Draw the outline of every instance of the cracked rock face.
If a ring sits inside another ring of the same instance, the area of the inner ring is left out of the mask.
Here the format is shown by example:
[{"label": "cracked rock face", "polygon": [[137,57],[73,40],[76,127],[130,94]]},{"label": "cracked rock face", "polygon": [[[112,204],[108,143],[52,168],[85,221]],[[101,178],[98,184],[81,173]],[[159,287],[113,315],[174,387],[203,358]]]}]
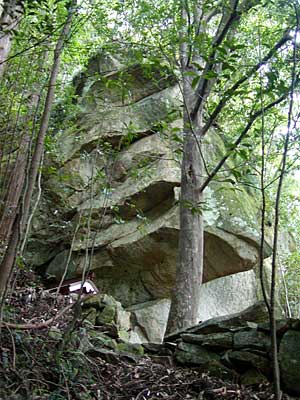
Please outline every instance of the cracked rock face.
[{"label": "cracked rock face", "polygon": [[[75,80],[79,111],[76,123],[58,134],[56,159],[47,161],[47,165],[56,164],[56,174],[44,177],[48,202],[44,201],[35,222],[29,250],[39,248],[36,243],[42,243],[40,256],[47,268],[48,274],[60,277],[67,266],[69,276],[79,275],[88,267],[95,271],[97,285],[100,290],[113,296],[125,306],[132,305],[169,297],[174,283],[177,255],[179,222],[178,213],[178,194],[180,190],[180,149],[182,140],[180,115],[182,104],[179,89],[173,77],[155,70],[151,78],[142,65],[136,65],[126,68],[121,59],[100,55],[89,62],[87,75]],[[219,183],[215,181],[206,191],[205,214],[205,228],[204,281],[208,282],[233,274],[244,272],[244,282],[249,278],[249,285],[253,285],[253,268],[258,260],[259,237],[257,220],[258,212],[256,201],[246,189],[233,190],[228,178]],[[204,146],[208,168],[212,167],[225,151],[224,144],[216,132],[210,132]],[[210,308],[208,296],[199,315],[202,319],[211,316],[212,309],[218,314],[216,305]],[[228,312],[237,311],[239,300],[234,300],[236,304],[221,305]],[[49,235],[47,228],[52,225],[51,252],[47,246]],[[93,249],[90,261],[86,258],[86,248]],[[256,295],[251,292],[248,299],[250,303],[256,301]],[[73,252],[68,264],[68,256],[71,243]],[[59,220],[66,225],[64,229],[59,225]],[[246,298],[241,307],[248,306]],[[223,292],[227,292],[225,280]],[[266,256],[270,249],[266,245]],[[236,293],[236,299],[241,297]]]}]

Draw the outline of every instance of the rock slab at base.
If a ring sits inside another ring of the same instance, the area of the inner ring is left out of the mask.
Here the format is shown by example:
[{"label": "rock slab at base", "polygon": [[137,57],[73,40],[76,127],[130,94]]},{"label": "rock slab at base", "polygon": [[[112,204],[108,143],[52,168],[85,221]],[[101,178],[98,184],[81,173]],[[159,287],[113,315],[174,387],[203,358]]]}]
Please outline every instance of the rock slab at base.
[{"label": "rock slab at base", "polygon": [[300,331],[288,330],[290,331],[286,332],[281,341],[279,354],[281,374],[282,381],[285,389],[290,393],[297,396],[300,396]]},{"label": "rock slab at base", "polygon": [[[214,373],[207,367],[212,360],[217,360],[223,366],[237,374],[239,382],[245,385],[258,385],[272,378],[271,343],[271,334],[268,322],[261,323],[267,318],[264,305],[260,303],[240,313],[225,317],[219,317],[193,327],[174,333],[166,338],[166,345],[172,343],[176,346],[175,358],[179,364],[205,366],[208,372]],[[277,321],[277,339],[279,347],[279,357],[282,388],[285,392],[293,396],[300,396],[300,320],[287,319]]]}]

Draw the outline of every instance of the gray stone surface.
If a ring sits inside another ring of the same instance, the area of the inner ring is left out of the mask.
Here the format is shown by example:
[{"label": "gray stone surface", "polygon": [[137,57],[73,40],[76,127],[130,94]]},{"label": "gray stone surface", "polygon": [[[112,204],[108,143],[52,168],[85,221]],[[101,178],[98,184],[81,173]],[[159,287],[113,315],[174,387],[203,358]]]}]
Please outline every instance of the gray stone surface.
[{"label": "gray stone surface", "polygon": [[263,301],[259,301],[253,305],[241,311],[241,312],[219,317],[215,317],[191,327],[186,329],[180,330],[169,335],[165,338],[166,340],[173,341],[177,340],[181,334],[185,333],[199,335],[197,334],[203,335],[237,331],[241,330],[250,329],[257,329],[258,325],[264,322],[268,321],[268,313],[265,305]]},{"label": "gray stone surface", "polygon": [[289,330],[283,337],[280,344],[279,356],[280,362],[281,376],[285,389],[292,394],[300,396],[300,331]]},{"label": "gray stone surface", "polygon": [[265,305],[263,301],[260,301],[243,310],[240,312],[224,316],[212,318],[196,326],[189,329],[190,333],[201,333],[205,334],[213,332],[221,332],[230,330],[234,328],[250,327],[252,328],[257,327],[258,323],[260,323],[268,321],[268,313]]},{"label": "gray stone surface", "polygon": [[205,365],[214,360],[218,360],[221,358],[217,354],[210,351],[202,347],[195,344],[181,342],[178,346],[175,353],[175,358],[178,363],[188,365]]},{"label": "gray stone surface", "polygon": [[241,311],[255,303],[258,297],[257,290],[257,280],[255,270],[251,270],[231,275],[213,280],[204,284],[201,289],[200,296],[201,300],[198,315],[200,320],[204,321],[213,317],[223,316]]},{"label": "gray stone surface", "polygon": [[250,330],[243,330],[235,333],[234,336],[234,346],[232,346],[236,349],[246,348],[246,347],[260,350],[269,351],[271,350],[271,341],[270,336],[262,332],[257,331],[257,330],[252,329]]},{"label": "gray stone surface", "polygon": [[[273,380],[271,354],[271,344],[270,333],[264,324],[252,322],[261,321],[264,313],[259,306],[249,308],[242,313],[227,317],[219,317],[169,336],[165,340],[166,347],[172,343],[175,347],[175,358],[179,364],[204,366],[212,374],[218,376],[218,370],[211,368],[216,361],[217,366],[226,367],[233,377],[236,372],[239,381],[244,385],[258,385]],[[294,396],[300,396],[300,337],[299,320],[278,321],[277,340],[279,344],[279,357],[281,381],[284,392]]]},{"label": "gray stone surface", "polygon": [[[96,283],[100,291],[112,295],[126,307],[142,303],[169,298],[174,284],[177,258],[179,224],[178,209],[182,131],[181,111],[182,101],[175,79],[163,65],[151,71],[155,79],[151,80],[141,64],[129,62],[129,51],[114,56],[102,53],[90,60],[87,70],[73,80],[78,98],[78,114],[67,128],[56,133],[56,154],[44,161],[47,167],[54,169],[55,173],[44,173],[44,183],[48,197],[42,202],[34,224],[31,240],[33,250],[35,239],[44,244],[42,258],[47,265],[47,272],[59,278],[63,273],[66,263],[67,248],[73,243],[73,252],[69,269],[70,275],[79,276],[86,265],[85,248],[94,249],[90,267],[96,274]],[[259,212],[255,198],[245,187],[238,185],[237,191],[230,181],[230,172],[222,174],[223,182],[213,182],[205,192],[205,221],[204,282],[199,320],[239,311],[257,300],[255,274],[251,271],[258,261],[259,235],[257,220]],[[212,129],[204,143],[204,151],[208,168],[212,168],[226,150],[221,137]],[[157,315],[157,324],[161,325],[166,313],[162,307]],[[228,168],[234,167],[234,163],[228,159]],[[51,252],[44,252],[51,241]],[[266,256],[271,252],[266,243]],[[117,80],[122,79],[122,91]],[[73,233],[76,229],[77,233],[73,241]]]},{"label": "gray stone surface", "polygon": [[170,299],[163,299],[150,302],[146,303],[127,309],[131,312],[133,319],[135,325],[139,326],[149,342],[154,343],[162,343],[164,337],[170,306]]},{"label": "gray stone surface", "polygon": [[181,335],[183,342],[199,344],[204,347],[222,349],[228,349],[232,348],[233,344],[233,334],[230,332],[225,332],[223,333],[214,333],[205,335],[197,334],[198,335],[192,334],[185,334]]},{"label": "gray stone surface", "polygon": [[238,371],[242,372],[254,368],[265,375],[269,375],[271,371],[271,365],[270,361],[267,357],[263,355],[259,355],[246,350],[240,351],[228,351],[227,355],[230,361]]}]

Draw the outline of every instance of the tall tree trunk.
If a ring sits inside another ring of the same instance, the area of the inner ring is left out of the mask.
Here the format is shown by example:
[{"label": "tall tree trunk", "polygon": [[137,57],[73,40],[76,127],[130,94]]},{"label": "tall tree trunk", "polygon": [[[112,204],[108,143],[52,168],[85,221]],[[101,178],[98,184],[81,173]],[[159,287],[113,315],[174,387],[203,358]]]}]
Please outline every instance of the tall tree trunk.
[{"label": "tall tree trunk", "polygon": [[[7,192],[5,198],[5,204],[3,210],[2,216],[0,219],[0,241],[6,244],[11,233],[12,227],[17,214],[24,185],[25,180],[27,163],[30,154],[28,154],[30,145],[32,132],[27,128],[23,134],[19,146],[18,154],[13,169],[10,174]],[[37,95],[32,95],[30,107],[33,111],[37,107],[39,96]],[[27,127],[32,117],[32,113],[30,113],[26,116],[24,125]]]},{"label": "tall tree trunk", "polygon": [[184,154],[182,164],[181,192],[180,201],[180,222],[179,245],[179,260],[177,266],[175,287],[174,289],[168,323],[167,331],[170,332],[196,324],[200,303],[200,291],[202,282],[203,270],[203,246],[204,238],[203,219],[201,207],[202,201],[201,185],[202,169],[202,163],[201,156],[198,149],[196,136],[192,129],[187,127],[185,131]]},{"label": "tall tree trunk", "polygon": [[23,0],[9,0],[4,2],[3,7],[0,18],[0,79],[3,74],[5,67],[7,58],[11,48],[12,37],[14,32],[17,28],[23,13]]},{"label": "tall tree trunk", "polygon": [[[213,39],[209,56],[202,56],[201,49],[197,40],[199,35],[207,30],[207,22],[217,9],[205,15],[202,1],[188,2],[181,0],[181,17],[180,60],[183,86],[182,91],[184,106],[184,144],[181,179],[180,218],[179,249],[179,261],[177,265],[176,280],[167,327],[167,332],[187,327],[196,323],[200,305],[200,295],[203,273],[204,245],[203,206],[203,191],[206,186],[202,185],[203,177],[204,162],[201,141],[206,132],[203,126],[203,111],[205,107],[207,98],[216,82],[215,78],[211,79],[211,73],[218,74],[223,67],[216,61],[218,48],[231,31],[235,22],[240,18],[237,9],[240,0],[229,0],[228,4],[224,6],[221,18]],[[193,84],[192,77],[198,76],[197,83]]]},{"label": "tall tree trunk", "polygon": [[[56,45],[54,53],[54,59],[48,86],[48,89],[41,121],[34,153],[32,158],[29,172],[27,189],[24,195],[23,213],[22,217],[21,230],[23,231],[26,225],[30,210],[30,204],[44,148],[44,141],[48,129],[51,111],[55,93],[55,87],[59,70],[61,54],[64,46],[65,41],[69,34],[73,17],[77,4],[77,0],[72,0],[69,9],[67,18]],[[19,222],[19,218],[16,218],[14,222],[11,237],[4,257],[0,266],[0,297],[4,295],[9,277],[11,273],[16,255],[20,237],[19,231],[20,229]]]},{"label": "tall tree trunk", "polygon": [[9,238],[9,242],[4,256],[0,266],[0,272],[1,270],[0,279],[0,304],[3,304],[4,297],[6,293],[7,289],[8,283],[10,279],[15,261],[17,256],[17,249],[20,239],[20,206],[16,211],[16,215],[13,224],[11,234]]},{"label": "tall tree trunk", "polygon": [[23,188],[25,179],[26,163],[28,155],[28,151],[30,138],[26,131],[21,140],[19,154],[16,161],[9,181],[7,194],[3,211],[2,217],[0,221],[0,241],[6,243],[11,233],[12,226],[16,216],[19,205],[19,203]]},{"label": "tall tree trunk", "polygon": [[[202,106],[192,122],[191,114],[195,101],[195,92],[192,86],[190,72],[192,68],[190,62],[192,56],[191,51],[186,41],[186,32],[182,31],[182,42],[180,48],[180,57],[182,77],[182,92],[184,104],[184,113],[183,117],[184,131],[184,146],[181,173],[180,216],[179,249],[179,259],[177,264],[176,281],[172,296],[172,300],[167,327],[167,332],[171,332],[191,325],[196,324],[200,303],[200,291],[202,282],[203,270],[203,246],[204,238],[203,219],[201,207],[202,203],[202,193],[201,189],[202,177],[202,159],[200,129],[202,122]],[[182,17],[183,21],[188,21],[187,12],[183,3],[182,8]]]},{"label": "tall tree trunk", "polygon": [[284,142],[280,171],[276,195],[275,206],[273,246],[272,263],[271,289],[270,296],[270,303],[269,312],[271,336],[271,349],[273,365],[274,392],[275,400],[282,400],[282,394],[280,384],[280,370],[278,356],[278,349],[276,321],[276,285],[277,263],[278,242],[280,218],[280,208],[281,194],[285,175],[287,170],[288,154],[289,149],[291,132],[295,127],[293,120],[293,110],[295,99],[296,77],[297,53],[297,48],[298,34],[300,22],[300,17],[296,5],[294,5],[295,12],[297,23],[297,28],[295,29],[293,45],[293,62],[291,74],[290,97],[288,116],[287,133]]},{"label": "tall tree trunk", "polygon": [[24,206],[22,220],[23,225],[26,226],[30,210],[30,205],[33,192],[44,148],[44,143],[48,128],[53,103],[55,94],[55,87],[59,70],[61,55],[65,41],[69,34],[72,20],[75,10],[77,4],[77,0],[72,0],[71,2],[67,19],[56,45],[54,53],[54,60],[51,72],[44,109],[37,138],[36,146],[34,152],[31,162],[30,171],[29,169],[28,186],[24,198]]}]

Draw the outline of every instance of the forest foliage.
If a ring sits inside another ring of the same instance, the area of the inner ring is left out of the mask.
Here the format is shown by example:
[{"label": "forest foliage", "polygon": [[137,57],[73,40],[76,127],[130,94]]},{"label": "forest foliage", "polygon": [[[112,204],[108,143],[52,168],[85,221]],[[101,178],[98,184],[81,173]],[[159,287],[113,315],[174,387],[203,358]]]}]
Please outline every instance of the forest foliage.
[{"label": "forest foliage", "polygon": [[[1,78],[0,97],[1,132],[0,145],[0,178],[1,254],[3,267],[8,257],[20,267],[27,264],[23,254],[16,251],[8,255],[11,230],[17,233],[15,250],[26,240],[29,209],[24,213],[24,204],[37,199],[38,193],[26,200],[29,186],[36,184],[37,176],[42,170],[55,175],[56,171],[43,168],[43,156],[39,157],[35,173],[30,174],[35,152],[39,145],[46,155],[56,155],[56,134],[75,123],[81,110],[74,84],[82,78],[93,80],[104,79],[99,76],[88,77],[87,65],[89,60],[101,50],[117,55],[121,48],[128,52],[128,63],[133,59],[155,80],[155,69],[164,67],[166,76],[171,75],[180,83],[184,100],[182,110],[186,132],[185,138],[191,137],[189,146],[184,147],[184,163],[189,155],[188,147],[196,149],[195,132],[201,139],[213,129],[217,129],[226,146],[226,153],[217,165],[205,165],[205,171],[191,197],[183,197],[181,209],[197,227],[202,221],[201,194],[209,183],[221,173],[226,174],[226,159],[233,159],[238,167],[230,171],[232,190],[238,191],[240,186],[247,187],[262,205],[262,233],[268,224],[271,229],[279,223],[279,230],[290,235],[294,244],[291,248],[279,249],[280,257],[273,262],[282,266],[278,277],[283,307],[289,315],[299,316],[299,232],[300,228],[298,192],[299,170],[299,67],[296,62],[299,57],[299,2],[273,1],[160,1],[156,0],[96,1],[41,0],[13,2],[3,2],[0,39],[12,36],[12,46],[6,58],[0,61],[5,68]],[[131,96],[126,84],[126,76],[120,75],[118,80],[105,79],[107,90],[113,85],[118,85],[124,99]],[[40,136],[47,106],[50,119],[42,140]],[[57,79],[51,83],[49,79],[58,60],[60,64]],[[18,188],[18,200],[8,191],[13,182]],[[279,215],[278,184],[283,184]],[[135,139],[128,126],[127,143]],[[51,89],[56,100],[47,104]],[[4,14],[6,18],[12,18],[14,25],[7,25]],[[183,264],[193,257],[184,254]],[[18,14],[14,14],[14,4],[19,5]],[[19,171],[22,166],[24,175],[21,180]],[[174,139],[180,142],[181,138],[174,133]],[[177,296],[183,291],[176,289]],[[188,246],[184,243],[182,253]],[[186,304],[181,297],[179,303]]]}]

